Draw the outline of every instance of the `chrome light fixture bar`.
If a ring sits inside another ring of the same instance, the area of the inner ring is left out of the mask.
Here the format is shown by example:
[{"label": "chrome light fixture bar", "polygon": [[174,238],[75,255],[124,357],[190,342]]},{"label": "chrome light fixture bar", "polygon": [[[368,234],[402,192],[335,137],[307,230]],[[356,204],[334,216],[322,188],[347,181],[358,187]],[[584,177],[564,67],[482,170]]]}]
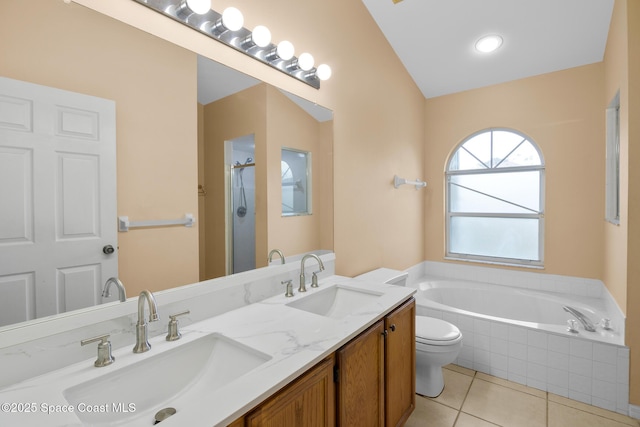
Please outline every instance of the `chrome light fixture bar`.
[{"label": "chrome light fixture bar", "polygon": [[307,53],[301,54],[299,58],[294,56],[294,48],[290,42],[284,41],[277,44],[271,43],[269,30],[262,26],[257,26],[253,32],[243,27],[243,19],[241,14],[236,8],[228,8],[221,14],[211,9],[194,7],[198,3],[193,0],[133,0],[147,7],[249,56],[313,87],[319,89],[321,80],[327,80],[331,75],[331,68],[325,64],[321,64],[315,67],[313,57]]}]

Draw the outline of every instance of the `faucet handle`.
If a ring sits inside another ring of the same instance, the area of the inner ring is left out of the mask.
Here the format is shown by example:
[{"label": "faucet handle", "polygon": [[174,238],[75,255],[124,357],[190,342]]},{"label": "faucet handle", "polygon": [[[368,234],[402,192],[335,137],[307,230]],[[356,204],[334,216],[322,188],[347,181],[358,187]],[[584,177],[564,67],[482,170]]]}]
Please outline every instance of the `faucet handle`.
[{"label": "faucet handle", "polygon": [[86,339],[81,341],[81,346],[82,346],[99,341],[97,353],[97,358],[93,365],[96,367],[102,367],[107,366],[113,363],[115,359],[112,355],[112,349],[111,344],[107,339],[111,336],[108,334],[95,337]]},{"label": "faucet handle", "polygon": [[177,317],[185,315],[191,312],[188,310],[183,312],[171,315],[169,315],[170,320],[168,324],[168,333],[166,337],[166,341],[173,341],[177,340],[181,338],[181,334],[178,328],[178,322]]},{"label": "faucet handle", "polygon": [[286,285],[286,290],[285,297],[292,297],[294,296],[293,289],[293,284],[291,279],[287,280],[281,281],[281,285],[282,284]]},{"label": "faucet handle", "polygon": [[312,273],[312,277],[311,286],[312,288],[316,288],[319,287],[318,284],[318,279],[317,274],[321,272],[324,269],[322,269]]}]

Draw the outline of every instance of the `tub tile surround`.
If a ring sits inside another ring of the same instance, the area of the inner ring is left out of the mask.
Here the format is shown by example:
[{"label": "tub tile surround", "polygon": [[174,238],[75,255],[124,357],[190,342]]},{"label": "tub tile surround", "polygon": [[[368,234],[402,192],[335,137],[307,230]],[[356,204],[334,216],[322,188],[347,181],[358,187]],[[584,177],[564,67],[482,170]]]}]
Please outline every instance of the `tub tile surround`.
[{"label": "tub tile surround", "polygon": [[[281,267],[270,267],[266,272],[270,277],[251,285],[251,293],[245,292],[248,285],[231,278],[222,279],[233,282],[242,291],[234,293],[223,287],[221,291],[199,295],[200,299],[227,298],[253,302],[211,317],[203,313],[204,319],[181,324],[182,338],[179,342],[167,342],[164,338],[165,330],[149,339],[153,347],[148,353],[136,354],[131,352],[132,341],[113,351],[117,362],[105,368],[94,369],[95,347],[76,364],[68,364],[44,375],[16,383],[0,390],[0,402],[41,402],[53,405],[66,405],[63,390],[80,383],[89,383],[111,370],[127,369],[139,361],[159,355],[212,333],[223,335],[270,357],[266,362],[218,389],[210,390],[206,384],[192,384],[197,390],[177,413],[162,423],[167,426],[224,426],[230,423],[343,345],[410,297],[415,291],[409,288],[360,281],[335,275],[322,278],[318,289],[308,289],[307,295],[319,292],[331,284],[342,284],[380,293],[379,299],[359,308],[348,317],[328,318],[285,306],[295,298],[285,298],[283,288],[276,276],[291,272],[286,269],[275,274]],[[64,413],[46,414],[40,411],[35,413],[9,414],[0,412],[0,425],[34,426],[39,425],[81,425],[74,414]],[[134,422],[127,422],[127,426],[148,425],[157,408],[149,408]],[[259,289],[269,288],[275,280],[275,295],[254,302]],[[24,353],[21,363],[13,363],[15,369],[29,370],[35,362]],[[37,344],[26,342],[21,346],[35,352]],[[48,348],[49,358],[58,354],[56,348]],[[80,350],[79,342],[69,339],[76,351]],[[77,330],[63,332],[73,338],[78,334]],[[162,299],[158,297],[159,309]]]},{"label": "tub tile surround", "polygon": [[[80,340],[109,333],[113,350],[135,345],[135,326],[137,322],[137,297],[130,297],[125,303],[116,302],[57,316],[52,320],[45,318],[0,329],[0,336],[0,388],[93,357],[96,351],[93,345],[81,347]],[[174,314],[189,310],[190,314],[180,317],[179,321],[181,329],[193,323],[266,299],[285,291],[281,281],[292,280],[297,285],[301,266],[297,263],[288,263],[249,271],[154,293],[157,302],[159,321],[148,323],[148,337],[166,334],[170,314]],[[335,253],[326,253],[320,256],[326,269],[319,275],[319,280],[334,275],[335,270]],[[308,262],[304,272],[309,278],[316,265]]]},{"label": "tub tile surround", "polygon": [[[429,308],[417,304],[417,314],[439,318],[458,326],[463,335],[463,346],[455,363],[461,366],[602,408],[627,415],[635,408],[629,406],[629,349],[624,345],[593,341],[569,333],[557,334],[470,315]],[[480,282],[562,294],[575,298],[600,299],[608,312],[616,314],[611,323],[624,334],[624,316],[604,285],[601,281],[561,276],[550,276],[539,273],[508,271],[495,271],[500,269],[426,261],[409,269],[408,285],[412,286],[426,279],[451,279]]]}]

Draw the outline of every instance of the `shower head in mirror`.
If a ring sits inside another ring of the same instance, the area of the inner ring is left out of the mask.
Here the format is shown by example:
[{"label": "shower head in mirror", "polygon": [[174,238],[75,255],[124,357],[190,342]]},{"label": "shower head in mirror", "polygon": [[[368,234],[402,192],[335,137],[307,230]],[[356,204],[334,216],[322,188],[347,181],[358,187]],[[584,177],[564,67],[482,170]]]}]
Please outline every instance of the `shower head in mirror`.
[{"label": "shower head in mirror", "polygon": [[253,158],[252,157],[248,157],[245,162],[245,166],[247,164],[249,164],[253,162]]}]

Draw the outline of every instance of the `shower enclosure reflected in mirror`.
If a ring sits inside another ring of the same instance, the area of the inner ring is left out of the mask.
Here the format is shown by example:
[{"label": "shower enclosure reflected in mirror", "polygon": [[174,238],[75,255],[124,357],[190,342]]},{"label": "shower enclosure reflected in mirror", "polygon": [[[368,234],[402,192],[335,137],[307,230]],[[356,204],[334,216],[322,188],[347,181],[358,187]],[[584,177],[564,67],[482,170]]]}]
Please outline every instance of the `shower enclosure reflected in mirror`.
[{"label": "shower enclosure reflected in mirror", "polygon": [[226,204],[230,210],[227,214],[229,219],[227,226],[231,231],[228,235],[228,249],[226,253],[230,254],[228,272],[232,274],[250,270],[256,268],[256,252],[255,248],[256,236],[255,201],[255,139],[253,134],[225,141],[225,156],[227,165],[230,169],[230,175],[229,186],[226,193]]},{"label": "shower enclosure reflected in mirror", "polygon": [[311,181],[311,153],[305,151],[288,148],[282,148],[281,161],[282,197],[282,216],[308,215],[312,214]]}]

